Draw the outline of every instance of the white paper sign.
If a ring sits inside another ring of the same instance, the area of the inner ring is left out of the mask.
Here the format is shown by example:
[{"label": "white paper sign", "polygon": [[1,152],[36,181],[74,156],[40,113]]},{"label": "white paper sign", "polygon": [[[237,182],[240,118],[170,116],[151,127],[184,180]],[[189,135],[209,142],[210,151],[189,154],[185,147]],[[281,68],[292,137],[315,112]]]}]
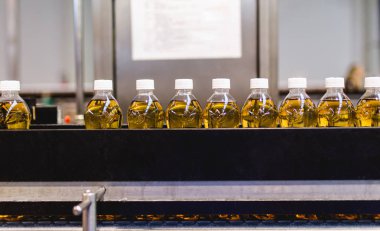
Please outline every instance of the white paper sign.
[{"label": "white paper sign", "polygon": [[132,60],[153,60],[176,59],[196,59],[229,58],[241,58],[241,11],[240,0],[131,0],[131,14],[132,56]]}]

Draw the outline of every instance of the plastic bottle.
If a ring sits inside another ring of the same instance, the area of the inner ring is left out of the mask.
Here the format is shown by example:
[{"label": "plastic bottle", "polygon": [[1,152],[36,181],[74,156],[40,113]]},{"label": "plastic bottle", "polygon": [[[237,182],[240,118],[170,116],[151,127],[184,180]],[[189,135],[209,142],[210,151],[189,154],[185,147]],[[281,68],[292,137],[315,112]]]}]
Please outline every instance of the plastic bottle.
[{"label": "plastic bottle", "polygon": [[94,80],[94,89],[95,93],[93,97],[88,104],[84,116],[85,125],[86,129],[113,129],[120,128],[122,123],[122,111],[117,101],[112,94],[113,87],[112,84],[112,80]]},{"label": "plastic bottle", "polygon": [[278,113],[276,109],[276,106],[272,99],[268,93],[268,79],[264,78],[255,78],[250,80],[251,93],[248,97],[242,109],[242,126],[245,128],[270,128],[277,127],[277,121]]},{"label": "plastic bottle", "polygon": [[280,127],[317,127],[316,107],[306,92],[307,82],[307,78],[289,78],[288,81],[289,94],[285,98],[282,103],[279,110],[279,119]]},{"label": "plastic bottle", "polygon": [[359,127],[380,127],[380,77],[366,77],[364,86],[366,89],[366,91],[360,99],[357,105],[356,114],[356,125]]},{"label": "plastic bottle", "polygon": [[349,127],[354,126],[355,111],[352,103],[348,96],[343,92],[344,86],[344,78],[338,77],[331,77],[325,79],[325,84],[327,91],[318,104],[317,113],[318,127]]},{"label": "plastic bottle", "polygon": [[200,128],[202,125],[202,109],[199,103],[195,97],[192,93],[193,85],[193,79],[175,79],[175,88],[177,91],[176,95],[172,98],[166,110],[166,124],[168,128]]},{"label": "plastic bottle", "polygon": [[240,126],[240,111],[236,101],[229,92],[230,86],[230,79],[224,78],[217,78],[212,80],[212,87],[214,92],[211,96],[207,101],[207,105],[203,112],[203,119],[205,128],[236,128]]},{"label": "plastic bottle", "polygon": [[164,118],[164,113],[162,107],[157,98],[153,93],[154,87],[154,80],[150,79],[141,79],[136,81],[136,89],[138,93],[134,98],[129,107],[127,114],[127,119],[129,128],[134,129],[160,128],[164,127],[163,126]]},{"label": "plastic bottle", "polygon": [[31,121],[31,115],[30,111],[28,107],[24,101],[19,95],[20,87],[20,81],[0,81],[0,89],[2,94],[0,98],[0,127],[8,129],[29,129]]}]

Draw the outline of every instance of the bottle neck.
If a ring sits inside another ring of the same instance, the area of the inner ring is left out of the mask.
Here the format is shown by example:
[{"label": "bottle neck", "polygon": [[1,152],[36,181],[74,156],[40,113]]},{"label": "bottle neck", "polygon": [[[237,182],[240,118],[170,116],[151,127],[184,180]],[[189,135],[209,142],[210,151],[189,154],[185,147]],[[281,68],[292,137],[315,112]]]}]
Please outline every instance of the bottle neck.
[{"label": "bottle neck", "polygon": [[178,95],[188,95],[192,94],[192,90],[190,89],[178,89],[177,94]]},{"label": "bottle neck", "polygon": [[14,91],[8,90],[6,91],[2,91],[2,97],[8,98],[19,97],[19,91]]},{"label": "bottle neck", "polygon": [[102,96],[112,95],[112,90],[95,90],[95,95]]},{"label": "bottle neck", "polygon": [[251,93],[254,94],[266,94],[268,93],[268,89],[266,88],[253,88],[252,90],[251,88]]},{"label": "bottle neck", "polygon": [[335,88],[327,88],[327,93],[343,93],[343,88],[337,88],[333,87]]},{"label": "bottle neck", "polygon": [[143,89],[141,90],[137,90],[139,96],[140,95],[153,95],[153,90],[152,89],[146,90],[148,89]]},{"label": "bottle neck", "polygon": [[373,88],[367,88],[366,90],[366,94],[369,94],[367,93],[372,94],[380,94],[380,88],[375,88],[377,87]]},{"label": "bottle neck", "polygon": [[218,89],[214,89],[214,93],[217,94],[224,94],[229,93],[229,89],[225,88],[216,88]]},{"label": "bottle neck", "polygon": [[291,88],[290,90],[289,88],[289,93],[292,94],[302,94],[306,93],[306,90],[303,88]]}]

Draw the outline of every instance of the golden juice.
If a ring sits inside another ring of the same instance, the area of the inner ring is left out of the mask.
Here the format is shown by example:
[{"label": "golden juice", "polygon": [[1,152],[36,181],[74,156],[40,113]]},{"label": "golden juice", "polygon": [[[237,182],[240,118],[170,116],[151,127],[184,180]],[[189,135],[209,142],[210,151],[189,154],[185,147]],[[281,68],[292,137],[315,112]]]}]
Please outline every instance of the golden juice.
[{"label": "golden juice", "polygon": [[205,109],[203,113],[203,119],[205,128],[238,128],[240,124],[240,115],[239,108],[236,103],[237,102],[208,102]]},{"label": "golden juice", "polygon": [[360,100],[357,106],[356,113],[356,125],[359,127],[379,127],[380,125],[380,100],[378,99],[373,99],[367,98],[369,99],[364,99]]},{"label": "golden juice", "polygon": [[120,107],[116,100],[112,99],[108,100],[102,100],[94,99],[89,102],[86,111],[84,115],[85,125],[86,129],[113,129],[120,128],[122,123],[122,112]]},{"label": "golden juice", "polygon": [[128,110],[127,115],[128,127],[132,129],[137,129],[158,128],[162,128],[164,120],[164,113],[161,104],[157,101],[133,101],[130,106]]},{"label": "golden juice", "polygon": [[317,118],[319,127],[350,127],[354,126],[354,119],[355,113],[354,108],[350,100],[322,100],[319,105],[317,111]]},{"label": "golden juice", "polygon": [[200,128],[202,125],[202,110],[200,105],[197,100],[192,100],[188,102],[176,100],[172,100],[169,105],[166,111],[166,123],[168,128]]},{"label": "golden juice", "polygon": [[246,102],[242,109],[242,116],[241,114],[243,128],[258,128],[262,127],[269,128],[277,127],[277,118],[278,114],[274,102],[270,99],[257,99],[249,98]]},{"label": "golden juice", "polygon": [[291,99],[286,99],[279,109],[279,122],[281,127],[316,127],[317,125],[316,107],[315,106],[310,98],[303,99],[295,99],[289,98]]},{"label": "golden juice", "polygon": [[2,128],[13,129],[29,129],[31,121],[31,115],[29,110],[27,106],[24,102],[16,100],[12,100],[14,101],[6,101],[0,102],[0,124]]}]

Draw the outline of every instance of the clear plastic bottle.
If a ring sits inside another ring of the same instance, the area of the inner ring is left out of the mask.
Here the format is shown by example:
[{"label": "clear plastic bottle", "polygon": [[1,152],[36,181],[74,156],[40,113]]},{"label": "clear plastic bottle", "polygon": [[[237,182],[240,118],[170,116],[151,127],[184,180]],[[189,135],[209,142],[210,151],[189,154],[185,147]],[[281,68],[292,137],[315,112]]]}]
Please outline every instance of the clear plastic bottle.
[{"label": "clear plastic bottle", "polygon": [[357,105],[356,114],[356,125],[359,127],[380,127],[380,77],[365,77],[365,85],[366,91],[360,99]]},{"label": "clear plastic bottle", "polygon": [[129,128],[134,129],[162,128],[164,120],[164,113],[162,107],[157,98],[153,93],[154,87],[154,80],[148,79],[141,79],[136,81],[136,89],[138,93],[134,98],[131,103],[128,110],[127,115],[127,119]]},{"label": "clear plastic bottle", "polygon": [[122,123],[122,111],[118,103],[112,94],[113,87],[112,86],[112,80],[94,80],[94,89],[95,93],[93,97],[88,104],[84,116],[85,125],[86,129],[113,129],[120,128]]},{"label": "clear plastic bottle", "polygon": [[288,81],[289,94],[285,98],[282,103],[279,110],[279,119],[280,127],[317,127],[316,107],[306,92],[307,82],[307,78],[289,78]]},{"label": "clear plastic bottle", "polygon": [[20,81],[0,81],[0,89],[2,94],[0,98],[0,127],[8,129],[29,129],[31,121],[31,114],[29,109],[27,105],[24,101],[19,95],[20,87]]},{"label": "clear plastic bottle", "polygon": [[248,97],[242,109],[242,124],[243,128],[270,128],[277,127],[277,121],[278,113],[276,109],[276,106],[272,99],[268,93],[268,79],[264,78],[255,78],[250,80],[250,87],[252,91]]},{"label": "clear plastic bottle", "polygon": [[207,100],[207,104],[203,112],[203,119],[205,128],[236,128],[240,126],[240,111],[236,101],[229,92],[230,86],[230,79],[222,78],[217,78],[212,80],[212,87],[214,91],[211,97]]},{"label": "clear plastic bottle", "polygon": [[176,95],[172,98],[166,110],[166,124],[168,128],[200,128],[202,125],[202,109],[199,103],[195,97],[192,93],[193,85],[193,79],[175,79],[175,88],[177,91]]},{"label": "clear plastic bottle", "polygon": [[353,105],[351,101],[347,95],[343,92],[344,86],[344,78],[338,77],[331,77],[325,79],[325,84],[327,91],[318,104],[317,113],[318,127],[350,127],[354,126],[355,110]]}]

